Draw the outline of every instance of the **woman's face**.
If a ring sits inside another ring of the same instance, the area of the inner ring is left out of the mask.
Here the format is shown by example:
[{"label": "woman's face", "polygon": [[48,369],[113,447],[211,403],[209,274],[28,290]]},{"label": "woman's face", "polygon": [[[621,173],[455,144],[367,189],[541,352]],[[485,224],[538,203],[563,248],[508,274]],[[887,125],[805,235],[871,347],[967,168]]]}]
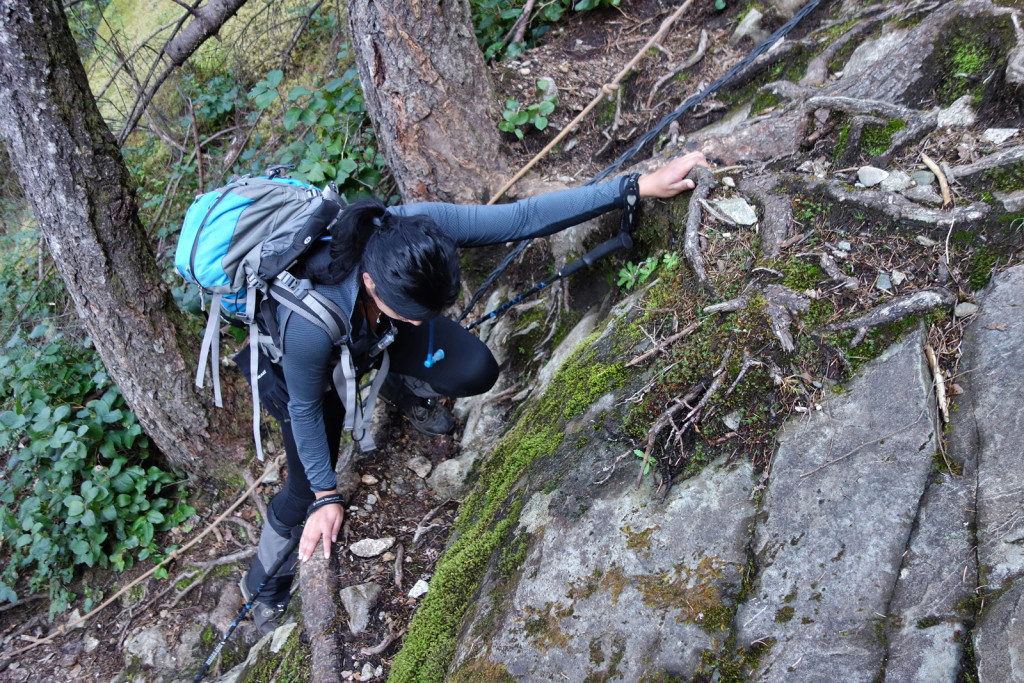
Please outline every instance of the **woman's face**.
[{"label": "woman's face", "polygon": [[362,277],[365,289],[377,306],[379,310],[393,320],[404,322],[417,326],[421,325],[423,321],[416,321],[410,320],[401,316],[396,313],[379,298],[376,293],[376,287],[369,273],[363,272]]}]

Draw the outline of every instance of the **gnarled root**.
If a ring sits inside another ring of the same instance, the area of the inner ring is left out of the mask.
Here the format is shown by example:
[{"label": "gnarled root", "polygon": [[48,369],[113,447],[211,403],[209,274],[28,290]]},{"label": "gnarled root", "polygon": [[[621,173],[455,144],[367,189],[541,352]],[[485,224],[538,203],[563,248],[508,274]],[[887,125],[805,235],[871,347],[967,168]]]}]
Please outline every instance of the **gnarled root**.
[{"label": "gnarled root", "polygon": [[775,192],[781,180],[779,175],[769,173],[748,179],[743,179],[739,184],[739,190],[755,199],[763,207],[763,216],[760,224],[761,250],[765,257],[772,259],[778,256],[781,250],[781,245],[788,237],[789,226],[792,221],[792,203],[787,195]]},{"label": "gnarled root", "polygon": [[770,318],[772,331],[779,340],[783,348],[787,353],[795,350],[795,344],[790,328],[794,320],[793,316],[809,312],[810,300],[805,296],[785,286],[774,284],[749,286],[737,297],[729,301],[706,307],[705,312],[733,312],[746,308],[755,293],[760,293],[765,302],[765,311]]},{"label": "gnarled root", "polygon": [[952,306],[956,301],[955,295],[945,288],[938,287],[921,290],[898,298],[874,308],[866,314],[855,319],[829,325],[825,329],[831,331],[855,329],[857,332],[849,347],[856,347],[864,338],[870,329],[875,326],[901,320],[911,315],[928,311],[943,306]]},{"label": "gnarled root", "polygon": [[701,207],[700,200],[706,199],[711,189],[717,185],[713,174],[710,169],[702,166],[696,166],[690,172],[688,177],[695,181],[696,185],[690,200],[684,239],[684,253],[688,262],[695,274],[701,287],[714,294],[715,290],[704,267],[704,263],[699,243],[699,232],[701,224]]}]

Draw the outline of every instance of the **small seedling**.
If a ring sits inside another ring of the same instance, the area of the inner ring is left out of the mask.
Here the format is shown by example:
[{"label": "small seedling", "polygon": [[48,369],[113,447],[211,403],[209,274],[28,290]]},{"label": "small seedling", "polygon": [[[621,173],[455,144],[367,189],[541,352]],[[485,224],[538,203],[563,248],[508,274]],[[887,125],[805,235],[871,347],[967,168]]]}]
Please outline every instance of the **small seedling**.
[{"label": "small seedling", "polygon": [[[642,476],[646,476],[650,472],[652,465],[651,459],[648,459],[643,471]],[[637,449],[632,450],[635,455],[643,461],[645,454],[643,450]]]},{"label": "small seedling", "polygon": [[531,124],[538,130],[545,130],[549,122],[547,117],[554,111],[557,100],[557,88],[552,80],[547,78],[542,78],[537,81],[536,95],[539,101],[524,108],[516,99],[506,99],[505,108],[502,115],[503,119],[498,125],[499,129],[506,132],[513,133],[522,141],[525,135],[521,127]]}]

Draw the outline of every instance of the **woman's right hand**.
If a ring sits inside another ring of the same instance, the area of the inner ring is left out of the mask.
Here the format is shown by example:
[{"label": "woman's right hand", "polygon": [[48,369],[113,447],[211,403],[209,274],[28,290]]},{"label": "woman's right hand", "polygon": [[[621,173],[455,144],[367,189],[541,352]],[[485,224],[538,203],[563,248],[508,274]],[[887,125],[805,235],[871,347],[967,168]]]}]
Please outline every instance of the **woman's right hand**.
[{"label": "woman's right hand", "polygon": [[696,165],[710,166],[702,152],[694,151],[673,160],[664,166],[648,174],[641,175],[639,179],[639,189],[641,197],[649,197],[670,198],[683,191],[695,189],[695,182],[685,178]]},{"label": "woman's right hand", "polygon": [[[300,541],[298,558],[302,562],[307,561],[312,555],[318,542],[322,539],[325,560],[330,558],[331,543],[335,543],[344,518],[344,511],[341,504],[329,504],[316,510],[306,521]],[[325,491],[315,493],[316,498],[320,498],[326,495],[336,493],[335,491]]]}]

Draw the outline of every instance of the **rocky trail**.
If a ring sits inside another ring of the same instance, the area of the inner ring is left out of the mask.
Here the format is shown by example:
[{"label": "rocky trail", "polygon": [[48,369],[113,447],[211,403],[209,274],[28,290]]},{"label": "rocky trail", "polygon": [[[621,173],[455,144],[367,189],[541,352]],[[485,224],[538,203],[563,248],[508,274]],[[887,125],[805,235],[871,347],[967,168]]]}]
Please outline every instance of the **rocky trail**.
[{"label": "rocky trail", "polygon": [[[454,403],[460,429],[454,437],[424,438],[381,405],[376,424],[384,447],[338,475],[351,507],[331,562],[316,557],[304,566],[286,627],[259,643],[250,621],[241,624],[210,680],[549,680],[1022,681],[1022,466],[1020,405],[1024,279],[1024,32],[1018,3],[825,3],[734,82],[668,128],[638,170],[690,149],[702,148],[717,168],[698,176],[698,190],[674,201],[645,203],[633,253],[565,283],[480,329],[504,370],[490,394]],[[258,505],[253,502],[225,524],[216,539],[91,623],[0,667],[0,680],[189,680],[242,605],[235,585],[251,551]],[[748,12],[695,9],[587,123],[543,161],[519,194],[580,182],[598,171],[679,101],[716,78],[796,9],[780,1]],[[503,95],[529,101],[540,76],[560,88],[555,130],[588,102],[673,9],[646,2],[608,11],[604,23],[574,19],[535,49],[495,70]],[[481,312],[613,231],[615,220],[591,223],[525,250]],[[0,637],[9,652],[54,628],[29,607],[0,614]],[[525,160],[555,134],[546,130],[508,143]],[[479,281],[496,253],[467,262],[467,279]],[[196,528],[226,505],[220,493]]]}]

